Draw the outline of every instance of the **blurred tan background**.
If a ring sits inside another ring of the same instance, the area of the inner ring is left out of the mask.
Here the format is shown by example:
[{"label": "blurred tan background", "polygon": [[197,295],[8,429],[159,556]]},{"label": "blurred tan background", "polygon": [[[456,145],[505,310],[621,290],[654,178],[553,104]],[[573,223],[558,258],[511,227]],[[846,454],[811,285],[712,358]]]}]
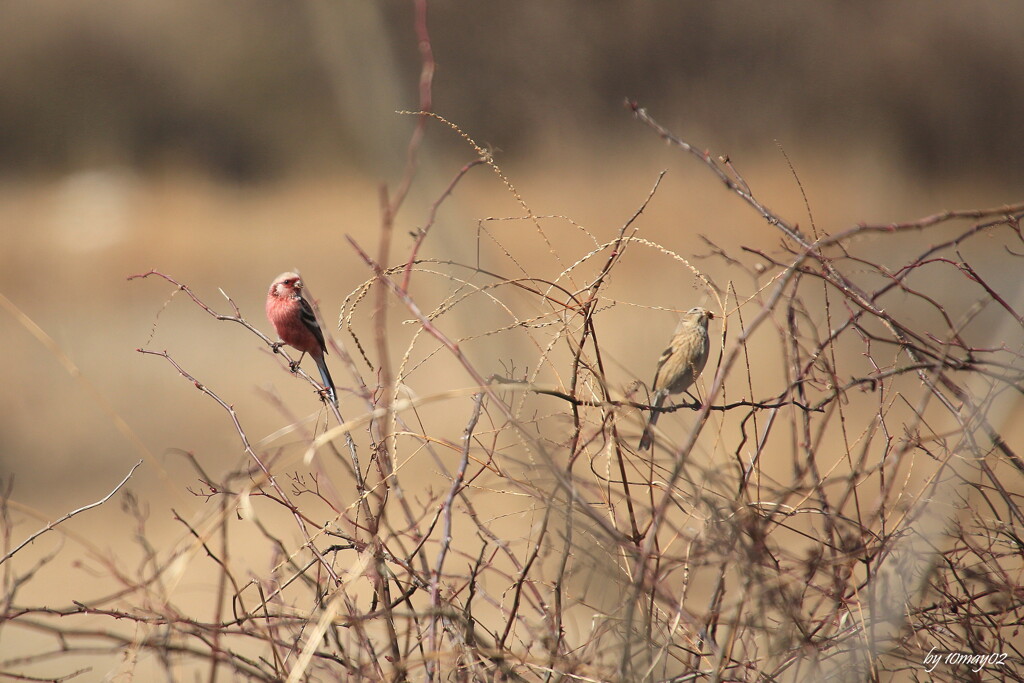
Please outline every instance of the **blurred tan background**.
[{"label": "blurred tan background", "polygon": [[[142,455],[101,406],[107,401],[151,454],[130,485],[153,505],[152,526],[174,528],[167,505],[184,513],[205,504],[185,491],[197,478],[173,450],[191,451],[213,473],[241,463],[238,439],[225,414],[159,359],[136,354],[137,347],[165,350],[237,408],[256,439],[281,427],[282,419],[260,390],[277,391],[301,416],[317,411],[311,393],[238,326],[216,323],[186,300],[163,281],[126,281],[126,276],[156,268],[185,282],[220,312],[230,312],[220,287],[269,335],[262,310],[266,287],[280,271],[300,267],[329,322],[336,320],[342,299],[368,276],[343,239],[347,233],[372,249],[379,231],[379,184],[397,185],[414,119],[394,111],[416,108],[419,59],[409,3],[250,0],[240,3],[68,0],[0,5],[0,291],[46,332],[82,372],[78,380],[8,312],[0,314],[5,361],[0,372],[0,477],[14,481],[13,498],[51,518],[103,496]],[[696,236],[706,233],[724,247],[775,247],[779,238],[680,152],[666,148],[622,107],[632,97],[669,128],[716,154],[729,154],[763,202],[805,226],[808,222],[799,189],[778,147],[783,146],[801,179],[819,228],[834,231],[860,223],[908,220],[942,210],[994,206],[1021,200],[1024,186],[1024,5],[1000,2],[611,3],[528,0],[511,5],[443,0],[430,5],[429,25],[435,58],[434,109],[489,149],[534,213],[565,215],[607,240],[644,200],[661,169],[669,173],[642,220],[642,234],[690,258],[710,251]],[[653,250],[636,249],[616,274],[615,295],[635,305],[603,338],[618,385],[651,378],[658,353],[676,318],[671,311],[707,301],[687,272]],[[476,169],[443,207],[425,255],[474,261],[479,217],[523,215],[505,187],[488,170]],[[395,226],[394,262],[408,255],[409,233],[425,222],[431,204],[473,151],[448,128],[430,124],[417,183]],[[127,530],[117,507],[88,513]],[[484,372],[502,371],[479,346],[473,351]],[[496,342],[494,356],[511,360],[512,351]],[[1001,283],[1011,288],[1018,277],[1007,268]],[[75,528],[88,533],[92,521],[79,517]],[[452,329],[473,324],[454,316]],[[346,375],[332,358],[336,380]]]}]

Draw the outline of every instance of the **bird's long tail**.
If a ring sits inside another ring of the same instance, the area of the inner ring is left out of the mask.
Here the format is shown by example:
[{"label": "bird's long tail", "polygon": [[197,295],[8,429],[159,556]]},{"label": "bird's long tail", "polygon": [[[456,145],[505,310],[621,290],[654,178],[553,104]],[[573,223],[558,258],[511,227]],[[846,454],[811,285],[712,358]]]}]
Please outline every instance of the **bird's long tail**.
[{"label": "bird's long tail", "polygon": [[326,364],[325,358],[322,356],[315,358],[323,383],[328,390],[329,396],[332,403],[337,407],[337,398],[335,386]]},{"label": "bird's long tail", "polygon": [[[661,413],[660,411],[654,410],[652,412],[639,444],[639,450],[646,450],[652,446],[653,442],[653,430]],[[655,394],[655,399],[652,405],[656,408],[660,408],[666,398],[666,394],[660,391]]]}]

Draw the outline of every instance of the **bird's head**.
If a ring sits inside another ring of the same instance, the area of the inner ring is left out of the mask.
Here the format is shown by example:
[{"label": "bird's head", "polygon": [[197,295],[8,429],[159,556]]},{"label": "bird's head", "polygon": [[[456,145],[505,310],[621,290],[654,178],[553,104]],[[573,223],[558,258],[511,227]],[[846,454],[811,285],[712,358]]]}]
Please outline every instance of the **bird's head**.
[{"label": "bird's head", "polygon": [[270,288],[270,294],[277,297],[299,296],[303,286],[302,280],[298,273],[294,272],[285,272],[278,276],[273,282]]},{"label": "bird's head", "polygon": [[700,324],[705,327],[707,327],[708,321],[714,319],[714,315],[712,311],[701,307],[694,307],[685,313],[681,322],[693,324],[694,323]]}]

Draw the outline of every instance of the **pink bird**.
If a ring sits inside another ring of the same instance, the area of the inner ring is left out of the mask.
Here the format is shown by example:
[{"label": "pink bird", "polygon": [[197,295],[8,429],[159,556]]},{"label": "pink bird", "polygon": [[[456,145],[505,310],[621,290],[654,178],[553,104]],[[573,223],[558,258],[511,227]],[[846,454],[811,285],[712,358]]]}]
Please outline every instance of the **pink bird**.
[{"label": "pink bird", "polygon": [[305,354],[309,354],[315,361],[332,403],[337,404],[335,387],[324,358],[327,351],[324,335],[310,304],[302,295],[303,283],[299,275],[293,272],[285,272],[277,277],[270,287],[266,302],[266,314],[281,340],[303,354],[293,365],[293,371]]}]

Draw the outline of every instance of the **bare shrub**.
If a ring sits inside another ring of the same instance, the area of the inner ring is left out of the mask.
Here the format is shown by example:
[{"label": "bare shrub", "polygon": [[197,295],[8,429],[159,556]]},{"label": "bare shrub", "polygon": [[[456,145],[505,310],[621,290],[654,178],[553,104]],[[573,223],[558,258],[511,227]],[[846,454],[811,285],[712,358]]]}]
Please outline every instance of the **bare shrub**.
[{"label": "bare shrub", "polygon": [[[729,251],[706,239],[720,276],[641,236],[642,214],[661,182],[613,234],[603,235],[562,217],[536,216],[481,147],[429,209],[405,259],[391,257],[395,218],[411,184],[423,129],[437,118],[419,112],[407,175],[393,195],[383,192],[381,237],[376,252],[349,240],[368,277],[342,304],[333,358],[347,369],[348,398],[323,430],[311,428],[281,403],[279,427],[255,426],[169,352],[147,349],[224,410],[250,461],[245,471],[209,474],[198,464],[193,493],[209,501],[203,520],[176,518],[185,533],[172,548],[147,542],[145,506],[131,496],[122,498],[146,560],[134,569],[106,562],[111,595],[90,605],[23,606],[17,595],[48,560],[20,566],[5,493],[3,629],[31,629],[52,638],[54,648],[1,663],[5,676],[30,680],[26,668],[66,656],[121,652],[129,663],[151,654],[170,679],[299,680],[891,680],[1021,679],[1022,459],[1006,435],[1021,394],[1022,320],[1016,293],[1001,290],[999,269],[1020,269],[1022,205],[942,213],[906,223],[856,226],[835,233],[803,228],[766,208],[730,161],[698,151],[631,104],[636,119],[712,172],[778,234],[778,248]],[[641,385],[617,383],[603,341],[611,305],[645,305],[616,299],[614,280],[623,263],[639,248],[662,250],[700,285],[716,314],[713,353],[694,397],[666,407],[651,456],[635,449],[649,406]],[[480,219],[477,262],[427,256],[437,209],[473,169],[495,171],[522,205],[522,216]],[[272,341],[229,300],[227,314],[173,277],[153,271],[139,277],[164,278],[214,319],[241,325],[272,349]],[[175,601],[173,586],[197,572],[213,573],[205,612],[188,611]],[[239,515],[257,525],[260,542],[235,538]],[[529,270],[516,255],[527,250],[545,255]],[[95,626],[79,629],[67,616],[91,615]]]}]

